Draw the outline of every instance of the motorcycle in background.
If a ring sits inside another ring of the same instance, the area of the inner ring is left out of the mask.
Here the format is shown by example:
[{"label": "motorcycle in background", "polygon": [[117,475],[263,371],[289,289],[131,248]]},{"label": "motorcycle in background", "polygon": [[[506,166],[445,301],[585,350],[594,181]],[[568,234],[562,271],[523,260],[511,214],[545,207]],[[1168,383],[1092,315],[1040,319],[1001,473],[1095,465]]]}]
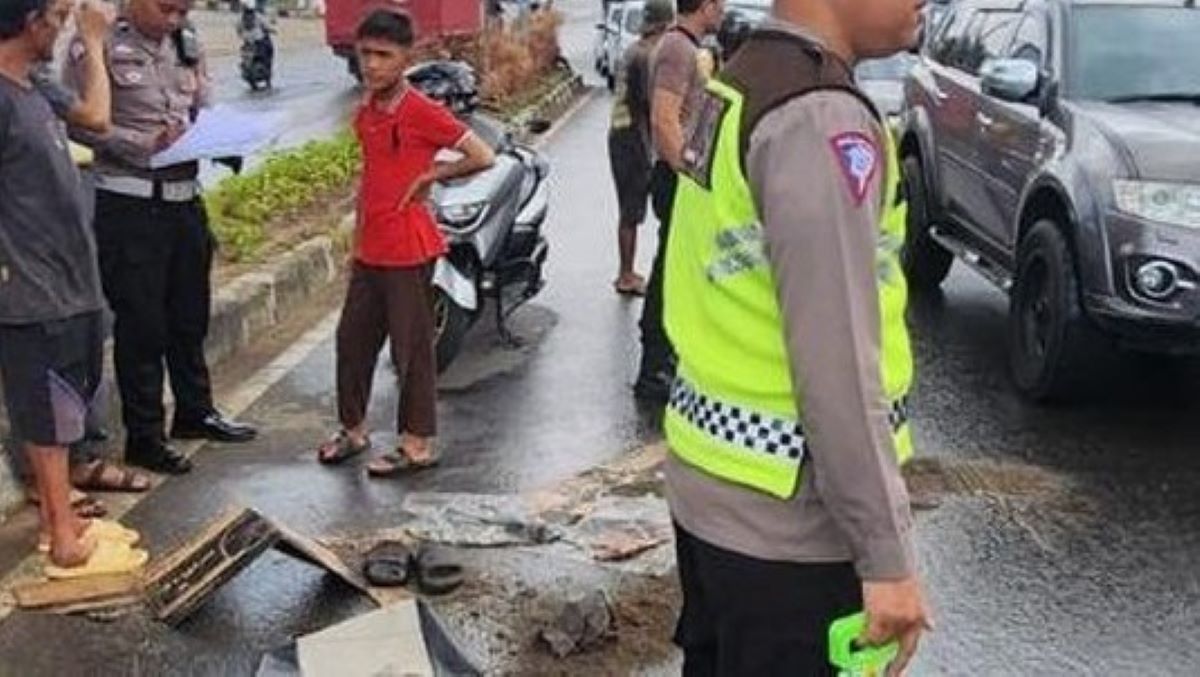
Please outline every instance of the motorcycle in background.
[{"label": "motorcycle in background", "polygon": [[451,61],[433,61],[413,67],[406,74],[412,85],[445,105],[496,151],[496,163],[490,168],[467,178],[435,185],[431,192],[431,206],[449,245],[449,253],[437,262],[433,277],[437,360],[439,372],[445,369],[460,352],[466,332],[483,315],[485,305],[490,302],[498,332],[507,342],[516,343],[505,323],[510,315],[544,288],[544,268],[550,249],[543,232],[549,205],[549,164],[539,152],[516,142],[500,122],[479,112],[480,105],[476,75],[468,64]]},{"label": "motorcycle in background", "polygon": [[266,19],[257,9],[253,0],[244,0],[240,17],[237,26],[238,36],[242,40],[240,69],[243,80],[255,91],[272,88],[274,49],[272,37],[273,30]]}]

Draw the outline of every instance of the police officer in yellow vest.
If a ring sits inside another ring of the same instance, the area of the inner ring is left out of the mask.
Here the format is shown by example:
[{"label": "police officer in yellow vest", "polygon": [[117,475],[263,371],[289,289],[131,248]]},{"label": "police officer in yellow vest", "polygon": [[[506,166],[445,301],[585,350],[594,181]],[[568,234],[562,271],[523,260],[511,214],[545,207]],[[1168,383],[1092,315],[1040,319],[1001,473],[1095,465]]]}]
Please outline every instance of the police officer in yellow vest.
[{"label": "police officer in yellow vest", "polygon": [[913,453],[905,402],[914,371],[905,322],[906,287],[897,259],[906,221],[893,142],[878,113],[853,83],[852,65],[861,58],[882,56],[915,45],[920,23],[920,0],[776,0],[773,18],[753,35],[707,89],[688,128],[666,264],[666,326],[680,363],[665,422],[671,452],[666,469],[668,493],[678,532],[678,560],[685,602],[675,639],[685,652],[685,675],[833,675],[827,637],[832,622],[865,609],[867,622],[861,641],[868,647],[898,641],[902,649],[889,670],[901,675],[930,621],[913,553],[911,514],[899,467]]}]

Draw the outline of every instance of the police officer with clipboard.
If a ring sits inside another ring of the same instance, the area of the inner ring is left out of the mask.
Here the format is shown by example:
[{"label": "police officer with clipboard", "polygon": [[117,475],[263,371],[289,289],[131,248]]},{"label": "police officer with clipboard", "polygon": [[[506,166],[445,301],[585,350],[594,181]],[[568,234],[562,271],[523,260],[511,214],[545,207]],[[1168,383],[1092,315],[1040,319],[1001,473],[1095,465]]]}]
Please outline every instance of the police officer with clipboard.
[{"label": "police officer with clipboard", "polygon": [[[207,103],[210,92],[203,51],[187,19],[191,0],[129,0],[106,43],[105,59],[112,87],[112,130],[102,135],[74,129],[75,136],[95,149],[96,210],[95,223],[104,290],[115,317],[115,363],[127,436],[126,461],[154,471],[176,475],[188,472],[192,463],[166,443],[164,378],[168,373],[176,404],[170,437],[244,443],[257,436],[254,428],[225,419],[214,406],[204,346],[208,330],[211,301],[210,271],[215,247],[200,194],[197,162],[152,169],[151,158],[178,141]],[[73,44],[68,54],[66,80],[81,81],[83,50]]]}]

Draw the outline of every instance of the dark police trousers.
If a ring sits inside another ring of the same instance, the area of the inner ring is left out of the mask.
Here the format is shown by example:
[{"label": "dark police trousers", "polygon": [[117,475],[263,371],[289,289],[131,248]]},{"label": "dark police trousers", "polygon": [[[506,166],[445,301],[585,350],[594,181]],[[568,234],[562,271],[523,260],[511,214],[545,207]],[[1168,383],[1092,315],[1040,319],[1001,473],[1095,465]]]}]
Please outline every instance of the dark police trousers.
[{"label": "dark police trousers", "polygon": [[671,216],[678,180],[676,174],[666,163],[657,162],[652,169],[650,188],[652,207],[660,223],[657,249],[648,283],[640,324],[642,349],[642,359],[639,375],[649,377],[661,373],[674,374],[675,356],[663,323],[665,263],[671,223]]},{"label": "dark police trousers", "polygon": [[215,245],[201,200],[173,203],[97,191],[95,224],[104,291],[114,314],[115,362],[124,423],[131,442],[164,438],[163,380],[165,362],[176,404],[175,421],[195,422],[204,418],[212,409],[211,385],[203,349],[208,330],[211,301],[210,274]]},{"label": "dark police trousers", "polygon": [[683,677],[833,677],[837,672],[829,662],[828,630],[834,621],[863,610],[862,586],[851,563],[805,564],[759,560],[717,547],[676,526],[677,564],[684,602],[674,639],[684,654]]}]

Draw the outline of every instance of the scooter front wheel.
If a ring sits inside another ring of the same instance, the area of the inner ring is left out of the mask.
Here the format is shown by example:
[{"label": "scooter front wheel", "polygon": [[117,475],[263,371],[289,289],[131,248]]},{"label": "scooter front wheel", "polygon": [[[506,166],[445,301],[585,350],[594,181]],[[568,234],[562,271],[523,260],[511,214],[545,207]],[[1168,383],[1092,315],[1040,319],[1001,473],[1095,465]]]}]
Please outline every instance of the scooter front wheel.
[{"label": "scooter front wheel", "polygon": [[460,306],[442,289],[436,287],[433,303],[437,368],[439,373],[445,370],[457,356],[461,349],[466,334],[472,323],[473,313]]}]

